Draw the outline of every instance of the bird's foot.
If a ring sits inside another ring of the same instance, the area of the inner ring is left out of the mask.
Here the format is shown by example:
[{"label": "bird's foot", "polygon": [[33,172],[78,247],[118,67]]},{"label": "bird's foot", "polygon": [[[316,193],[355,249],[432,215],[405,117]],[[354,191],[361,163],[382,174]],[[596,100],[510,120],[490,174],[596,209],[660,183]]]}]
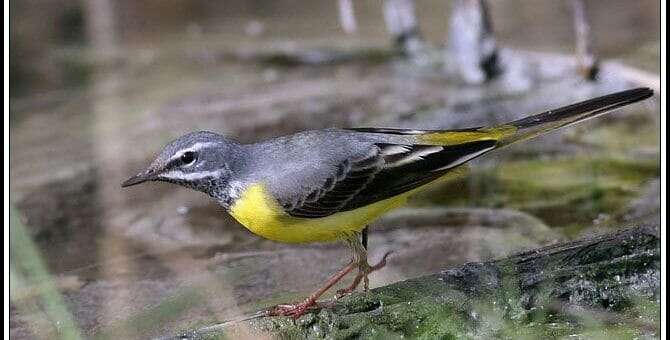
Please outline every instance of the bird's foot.
[{"label": "bird's foot", "polygon": [[305,313],[310,307],[316,306],[316,300],[314,299],[308,298],[303,301],[299,303],[295,304],[286,304],[278,305],[272,309],[266,311],[265,314],[267,316],[288,316],[295,320]]},{"label": "bird's foot", "polygon": [[294,320],[305,314],[308,309],[314,307],[331,307],[334,303],[318,303],[317,300],[323,293],[329,289],[341,279],[355,268],[356,264],[352,261],[330,278],[321,286],[300,303],[294,304],[279,305],[265,312],[265,316],[289,316]]},{"label": "bird's foot", "polygon": [[330,301],[324,302],[319,302],[314,299],[308,298],[303,301],[299,303],[293,304],[284,304],[278,305],[273,308],[269,310],[265,311],[265,316],[286,316],[290,317],[294,320],[305,314],[309,310],[315,308],[330,308],[334,306],[335,302]]},{"label": "bird's foot", "polygon": [[367,293],[369,290],[369,274],[375,271],[382,269],[387,263],[386,259],[391,253],[389,250],[377,264],[371,266],[366,262],[359,266],[359,270],[354,280],[350,286],[346,288],[340,289],[336,292],[336,300],[344,296],[349,295],[353,293],[362,280],[364,283],[364,289]]}]

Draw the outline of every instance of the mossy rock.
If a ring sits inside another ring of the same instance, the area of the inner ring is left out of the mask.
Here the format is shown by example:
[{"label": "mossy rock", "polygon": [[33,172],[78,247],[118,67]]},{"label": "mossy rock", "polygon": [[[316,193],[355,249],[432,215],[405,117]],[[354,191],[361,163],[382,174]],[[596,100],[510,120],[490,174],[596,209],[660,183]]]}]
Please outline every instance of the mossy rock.
[{"label": "mossy rock", "polygon": [[642,226],[598,237],[554,245],[518,254],[507,258],[486,262],[469,263],[460,267],[374,289],[367,293],[358,293],[339,300],[332,308],[315,310],[294,321],[283,317],[264,317],[183,333],[181,338],[224,338],[228,335],[235,337],[236,329],[235,325],[284,339],[320,338],[337,339],[364,338],[383,339],[400,338],[443,339],[479,338],[513,338],[517,339],[558,338],[574,335],[587,337],[593,333],[616,338],[627,337],[656,337],[660,330],[660,232],[658,226]]}]

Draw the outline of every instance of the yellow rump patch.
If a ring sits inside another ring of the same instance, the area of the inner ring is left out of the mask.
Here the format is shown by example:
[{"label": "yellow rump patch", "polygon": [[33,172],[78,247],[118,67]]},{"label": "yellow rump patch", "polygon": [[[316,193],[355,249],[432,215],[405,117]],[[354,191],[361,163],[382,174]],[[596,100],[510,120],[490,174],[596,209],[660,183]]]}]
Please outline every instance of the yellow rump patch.
[{"label": "yellow rump patch", "polygon": [[510,125],[503,125],[497,127],[475,131],[450,131],[430,133],[418,136],[419,140],[428,144],[443,145],[452,145],[484,140],[494,140],[498,141],[517,132],[517,128]]}]

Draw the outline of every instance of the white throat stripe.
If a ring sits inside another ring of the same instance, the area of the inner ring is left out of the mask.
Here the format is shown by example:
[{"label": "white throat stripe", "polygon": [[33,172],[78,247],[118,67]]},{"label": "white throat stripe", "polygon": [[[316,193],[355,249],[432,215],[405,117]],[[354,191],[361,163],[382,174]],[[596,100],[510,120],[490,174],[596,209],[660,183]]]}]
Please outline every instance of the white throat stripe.
[{"label": "white throat stripe", "polygon": [[185,173],[173,170],[162,174],[162,177],[168,179],[181,180],[190,181],[195,180],[212,177],[217,178],[222,174],[222,170],[204,171],[189,173]]}]

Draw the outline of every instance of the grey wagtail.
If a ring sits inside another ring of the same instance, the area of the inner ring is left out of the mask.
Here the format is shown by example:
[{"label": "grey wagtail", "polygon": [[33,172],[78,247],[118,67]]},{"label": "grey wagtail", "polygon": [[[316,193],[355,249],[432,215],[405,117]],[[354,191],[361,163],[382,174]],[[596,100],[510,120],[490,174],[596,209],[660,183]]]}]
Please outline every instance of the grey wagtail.
[{"label": "grey wagtail", "polygon": [[450,130],[417,130],[386,128],[327,129],[301,132],[252,144],[240,144],[215,133],[202,131],[188,134],[169,143],[146,170],[123,182],[122,188],[150,181],[171,182],[206,193],[218,201],[235,219],[252,232],[268,239],[285,242],[311,242],[341,239],[351,248],[353,256],[351,262],[303,301],[297,304],[279,305],[266,314],[300,316],[310,307],[317,305],[316,299],[352,270],[358,267],[358,273],[352,285],[337,294],[351,293],[363,279],[368,290],[368,274],[384,266],[387,254],[376,266],[368,264],[363,232],[371,222],[390,210],[401,206],[409,196],[425,188],[428,184],[447,179],[467,162],[490,151],[538,136],[558,128],[601,115],[623,106],[646,99],[654,94],[651,89],[639,88],[607,95],[497,126]]}]

